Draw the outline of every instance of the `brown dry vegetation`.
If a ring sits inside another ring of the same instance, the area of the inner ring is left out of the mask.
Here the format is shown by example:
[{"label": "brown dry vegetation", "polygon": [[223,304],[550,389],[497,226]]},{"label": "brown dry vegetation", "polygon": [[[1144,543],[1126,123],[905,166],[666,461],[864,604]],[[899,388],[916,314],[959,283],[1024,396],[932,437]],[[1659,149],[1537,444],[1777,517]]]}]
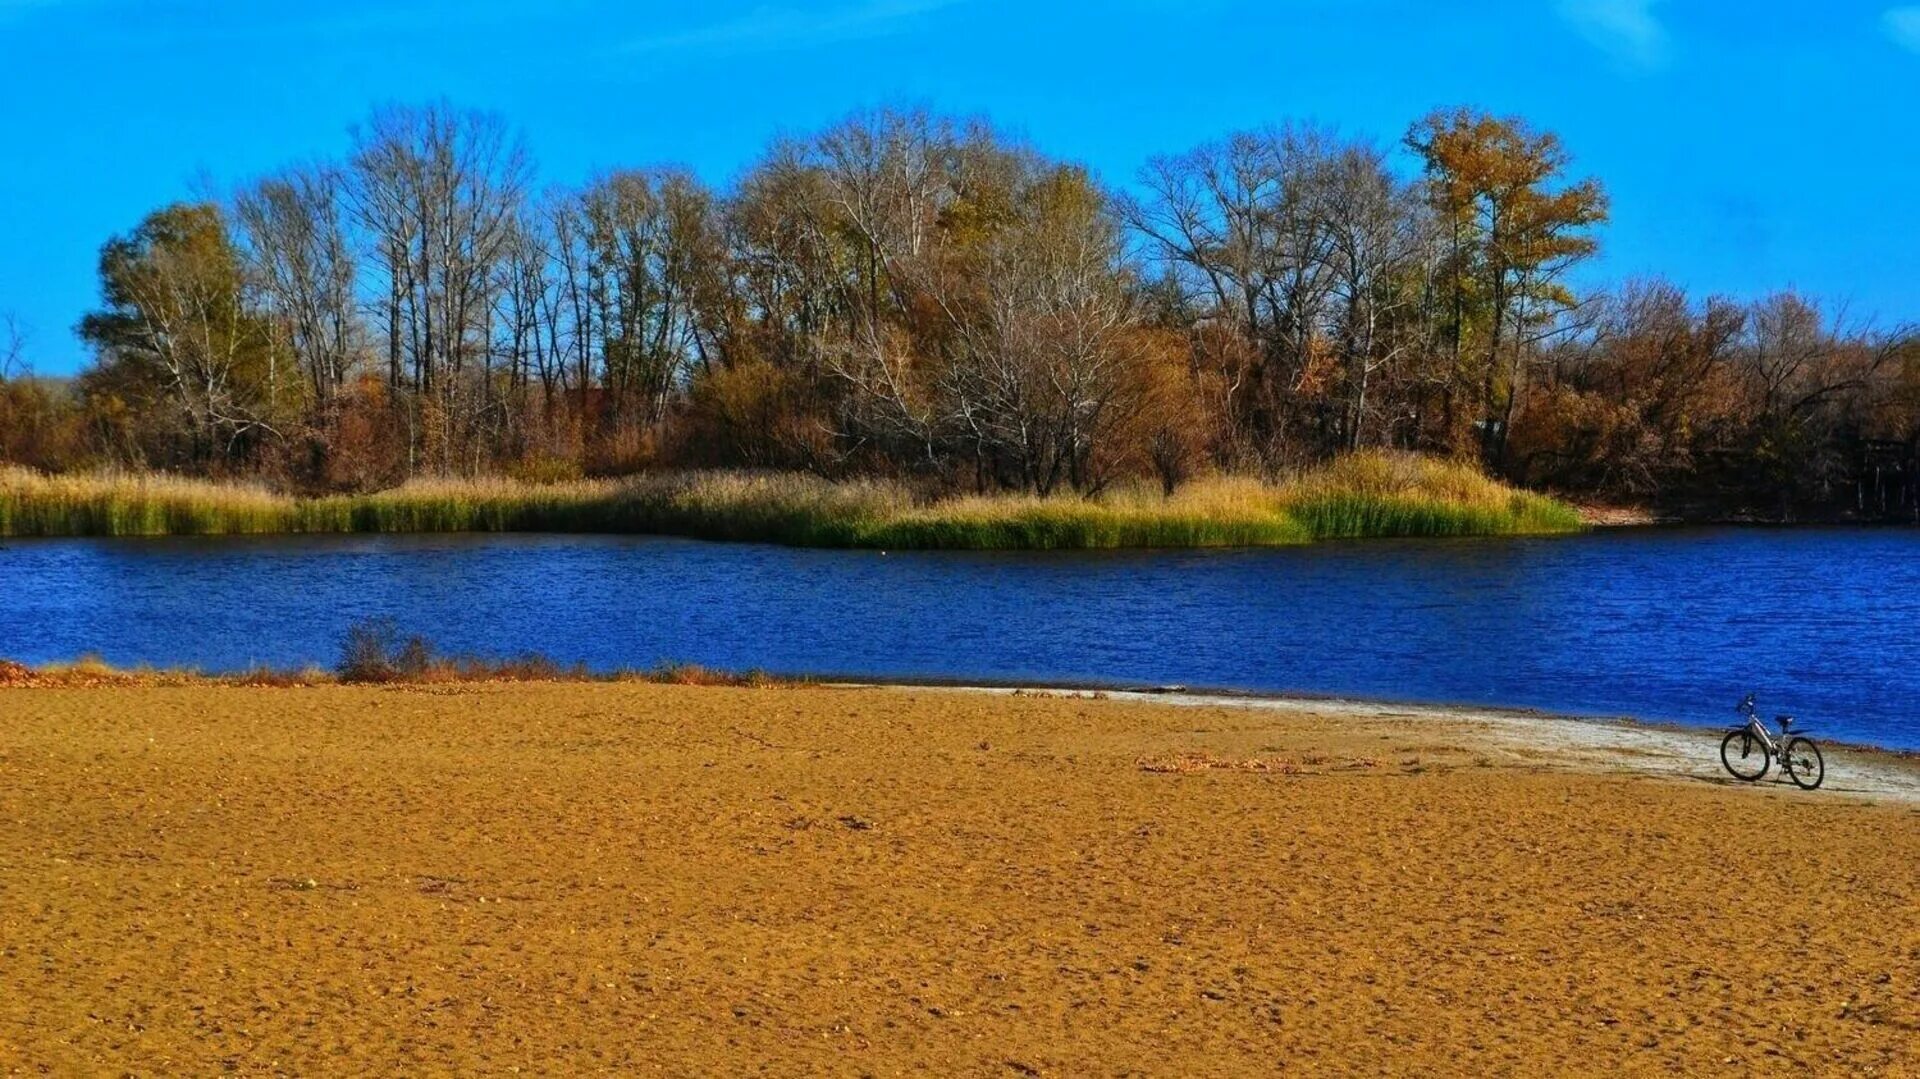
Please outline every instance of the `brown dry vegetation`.
[{"label": "brown dry vegetation", "polygon": [[439,684],[281,689],[202,685],[4,690],[0,709],[0,1071],[104,1074],[505,1072],[959,1074],[1575,1073],[1772,1071],[1898,1075],[1920,1070],[1920,815],[1852,797],[1529,768],[1479,741],[1469,725],[922,691]]},{"label": "brown dry vegetation", "polygon": [[[1917,519],[1920,500],[1920,334],[1847,318],[1845,308],[1789,291],[1739,304],[1647,279],[1601,294],[1577,268],[1600,249],[1609,200],[1567,143],[1523,119],[1464,108],[1434,111],[1403,132],[1409,156],[1308,122],[1265,125],[1145,161],[1125,194],[983,119],[883,108],[778,139],[732,183],[712,188],[679,167],[627,167],[539,195],[522,135],[501,117],[439,105],[374,109],[339,156],[243,182],[230,200],[160,206],[100,249],[100,306],[79,324],[94,361],[71,385],[31,377],[31,344],[0,320],[0,459],[56,473],[106,466],[265,481],[303,494],[368,494],[414,478],[501,474],[531,484],[715,467],[907,481],[949,493],[1094,494],[1139,481],[1169,493],[1207,474],[1277,477],[1360,449],[1406,450],[1471,461],[1519,485],[1697,517]],[[355,511],[363,522],[406,507],[378,500]],[[232,507],[264,517],[280,512],[241,494]]]},{"label": "brown dry vegetation", "polygon": [[369,496],[309,499],[278,496],[257,485],[212,483],[173,476],[116,474],[50,475],[0,465],[0,536],[506,531],[651,533],[822,546],[971,549],[1286,545],[1319,539],[1565,533],[1583,527],[1578,511],[1543,495],[1516,490],[1464,464],[1369,450],[1277,482],[1214,476],[1167,495],[1156,489],[1123,485],[1086,499],[1010,495],[934,497],[907,484],[873,481],[837,483],[802,475],[735,473],[660,474],[633,480],[530,484],[495,479],[419,481]]}]

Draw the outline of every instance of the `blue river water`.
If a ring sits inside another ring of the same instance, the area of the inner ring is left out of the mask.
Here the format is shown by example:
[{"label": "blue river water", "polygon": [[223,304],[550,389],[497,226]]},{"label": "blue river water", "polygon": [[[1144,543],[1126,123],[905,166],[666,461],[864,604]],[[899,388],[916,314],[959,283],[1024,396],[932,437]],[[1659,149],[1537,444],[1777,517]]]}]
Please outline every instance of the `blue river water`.
[{"label": "blue river water", "polygon": [[1832,738],[1920,749],[1920,531],[1892,529],[1682,529],[1605,531],[1571,538],[1351,543],[1277,550],[1081,553],[893,553],[813,550],[642,537],[528,535],[13,540],[0,543],[0,656],[38,664],[94,653],[113,663],[202,667],[331,665],[348,625],[383,615],[452,653],[503,657],[534,652],[600,669],[681,661],[728,669],[875,677],[1156,684],[1512,706],[1720,726],[1741,694],[1757,689],[1765,712],[1790,712]]}]

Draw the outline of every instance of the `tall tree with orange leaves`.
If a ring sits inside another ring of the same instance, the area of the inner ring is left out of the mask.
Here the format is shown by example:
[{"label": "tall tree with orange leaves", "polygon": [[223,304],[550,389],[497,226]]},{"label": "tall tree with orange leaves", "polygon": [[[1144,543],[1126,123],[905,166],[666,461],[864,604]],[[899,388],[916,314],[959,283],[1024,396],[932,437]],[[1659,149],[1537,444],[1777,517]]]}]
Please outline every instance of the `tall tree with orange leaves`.
[{"label": "tall tree with orange leaves", "polygon": [[[1464,435],[1463,419],[1478,427],[1480,451],[1489,467],[1504,464],[1508,431],[1521,393],[1527,362],[1543,339],[1568,326],[1564,316],[1580,304],[1566,280],[1569,270],[1598,250],[1591,229],[1607,220],[1607,198],[1598,180],[1567,180],[1570,157],[1555,134],[1535,131],[1523,121],[1464,108],[1436,111],[1412,126],[1406,141],[1425,163],[1427,195],[1448,243],[1442,313],[1452,347],[1453,373],[1445,404],[1447,435],[1458,444]],[[1476,415],[1462,413],[1458,395],[1477,394]]]}]

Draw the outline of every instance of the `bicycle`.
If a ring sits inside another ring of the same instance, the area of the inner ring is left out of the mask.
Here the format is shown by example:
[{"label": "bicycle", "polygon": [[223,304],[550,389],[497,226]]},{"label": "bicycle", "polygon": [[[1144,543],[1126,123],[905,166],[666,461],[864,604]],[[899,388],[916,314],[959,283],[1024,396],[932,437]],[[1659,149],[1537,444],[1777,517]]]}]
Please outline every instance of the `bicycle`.
[{"label": "bicycle", "polygon": [[1759,717],[1755,703],[1755,695],[1751,693],[1736,707],[1744,722],[1728,732],[1721,744],[1721,760],[1727,771],[1737,779],[1754,783],[1765,776],[1776,758],[1795,786],[1808,790],[1818,789],[1824,780],[1824,761],[1818,746],[1808,737],[1791,733],[1795,718],[1787,715],[1776,716],[1781,730],[1777,738]]}]

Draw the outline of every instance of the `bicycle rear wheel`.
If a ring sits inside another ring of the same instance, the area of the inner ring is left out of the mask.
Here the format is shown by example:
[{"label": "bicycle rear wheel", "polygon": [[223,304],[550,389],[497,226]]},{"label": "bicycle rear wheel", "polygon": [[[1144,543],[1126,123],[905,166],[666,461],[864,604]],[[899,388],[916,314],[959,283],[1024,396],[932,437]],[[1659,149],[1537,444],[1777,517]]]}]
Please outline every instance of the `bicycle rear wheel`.
[{"label": "bicycle rear wheel", "polygon": [[1810,738],[1795,737],[1788,744],[1782,755],[1782,765],[1792,782],[1803,789],[1814,790],[1821,786],[1824,778],[1824,762],[1820,750]]},{"label": "bicycle rear wheel", "polygon": [[1721,745],[1721,759],[1726,770],[1737,779],[1749,782],[1759,781],[1771,767],[1771,758],[1764,744],[1747,727],[1728,732]]}]

